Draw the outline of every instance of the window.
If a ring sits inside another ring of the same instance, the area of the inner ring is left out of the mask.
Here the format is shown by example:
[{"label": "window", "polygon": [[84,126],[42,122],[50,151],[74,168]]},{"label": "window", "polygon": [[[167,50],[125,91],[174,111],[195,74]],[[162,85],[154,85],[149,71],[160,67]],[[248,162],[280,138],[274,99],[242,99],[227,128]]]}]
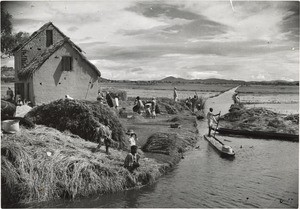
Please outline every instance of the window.
[{"label": "window", "polygon": [[70,56],[63,56],[62,59],[62,70],[65,71],[71,71],[72,69],[72,57]]},{"label": "window", "polygon": [[52,45],[53,43],[53,31],[51,30],[46,30],[46,47],[48,47]]}]

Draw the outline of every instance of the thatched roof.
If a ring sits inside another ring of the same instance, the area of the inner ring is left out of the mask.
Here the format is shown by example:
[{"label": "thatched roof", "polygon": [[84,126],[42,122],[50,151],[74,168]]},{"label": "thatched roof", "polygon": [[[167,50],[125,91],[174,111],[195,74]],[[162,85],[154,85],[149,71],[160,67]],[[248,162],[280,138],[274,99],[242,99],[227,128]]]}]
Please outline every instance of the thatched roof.
[{"label": "thatched roof", "polygon": [[60,41],[49,47],[41,54],[35,57],[29,64],[18,71],[18,75],[19,79],[26,79],[30,78],[33,74],[33,73],[37,71],[48,58],[56,51],[65,44],[70,44],[73,49],[75,49],[82,59],[85,60],[88,65],[96,72],[99,77],[102,76],[100,72],[95,65],[94,65],[81,53],[82,51],[79,47],[74,44],[68,37],[66,37],[61,41]]},{"label": "thatched roof", "polygon": [[[67,38],[67,36],[55,26],[52,22],[47,22],[49,23],[44,24],[41,28],[33,33],[28,39],[28,40],[23,43],[18,45],[18,46],[11,51],[14,53],[18,51],[24,47],[26,45],[39,34],[48,28],[50,25],[54,27],[62,36],[62,37]],[[81,52],[83,51],[79,48],[79,47],[75,45],[78,49],[77,50]]]}]

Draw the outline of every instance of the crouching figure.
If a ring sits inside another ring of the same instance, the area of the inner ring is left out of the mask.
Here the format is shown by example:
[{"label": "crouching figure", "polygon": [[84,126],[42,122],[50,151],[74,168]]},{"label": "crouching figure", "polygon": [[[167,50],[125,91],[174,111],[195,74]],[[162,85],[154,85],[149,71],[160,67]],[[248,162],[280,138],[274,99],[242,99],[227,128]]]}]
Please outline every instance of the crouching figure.
[{"label": "crouching figure", "polygon": [[124,167],[128,169],[131,173],[132,172],[141,165],[139,165],[139,160],[140,156],[137,153],[137,146],[133,145],[135,146],[131,146],[131,152],[127,154],[127,155],[124,162]]}]

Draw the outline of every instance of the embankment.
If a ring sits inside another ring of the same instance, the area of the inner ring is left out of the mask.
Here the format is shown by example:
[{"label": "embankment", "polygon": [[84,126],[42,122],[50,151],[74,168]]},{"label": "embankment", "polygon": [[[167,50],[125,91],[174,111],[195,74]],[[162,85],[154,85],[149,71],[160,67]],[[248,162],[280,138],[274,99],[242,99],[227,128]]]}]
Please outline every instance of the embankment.
[{"label": "embankment", "polygon": [[[134,118],[119,119],[112,110],[97,103],[74,100],[59,100],[52,103],[35,108],[27,114],[26,118],[30,119],[39,125],[32,129],[21,127],[21,131],[16,134],[4,134],[2,138],[1,156],[2,170],[1,176],[2,188],[2,207],[19,206],[23,203],[28,203],[53,200],[54,199],[65,198],[69,199],[87,197],[92,195],[119,191],[152,183],[180,160],[184,152],[197,141],[196,118],[183,108],[174,106],[177,116],[166,114],[160,115],[155,119],[146,118],[136,114]],[[131,127],[137,132],[139,139],[138,143],[139,147],[148,147],[146,154],[141,151],[140,167],[132,173],[122,166],[127,152],[123,149],[128,149],[124,131]],[[97,151],[96,148],[98,140],[94,139],[106,134],[105,127],[109,128],[108,132],[116,143],[121,144],[122,150],[119,145],[111,149],[108,156],[104,151],[104,147]],[[174,123],[179,123],[179,128],[173,128],[169,126]],[[100,126],[100,132],[95,130]],[[158,154],[158,150],[163,151]]]},{"label": "embankment", "polygon": [[281,133],[292,134],[299,135],[299,114],[289,115],[285,115],[281,114],[268,110],[265,108],[246,108],[241,104],[235,104],[230,107],[229,113],[226,114],[221,118],[219,127],[227,128],[232,129],[239,130],[256,131],[260,131],[276,133]]}]

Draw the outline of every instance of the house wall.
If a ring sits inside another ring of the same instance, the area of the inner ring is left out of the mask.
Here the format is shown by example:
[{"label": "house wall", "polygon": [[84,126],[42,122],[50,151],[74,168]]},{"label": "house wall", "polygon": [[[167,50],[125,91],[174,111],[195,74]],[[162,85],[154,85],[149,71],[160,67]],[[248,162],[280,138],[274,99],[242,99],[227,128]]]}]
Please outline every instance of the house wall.
[{"label": "house wall", "polygon": [[[78,52],[74,49],[66,42],[61,48],[51,55],[47,61],[34,73],[33,78],[33,85],[34,97],[33,104],[38,105],[62,98],[66,95],[68,95],[76,99],[96,100],[97,95],[98,91],[98,76],[96,72],[81,58]],[[61,61],[63,56],[72,56],[72,71],[63,71]]]},{"label": "house wall", "polygon": [[64,38],[61,33],[56,30],[52,25],[49,25],[47,29],[44,30],[35,37],[20,50],[21,54],[21,59],[23,60],[21,65],[24,66],[25,66],[32,61],[32,59],[44,52],[47,47],[46,46],[46,30],[53,30],[53,44],[54,44],[60,41]]},{"label": "house wall", "polygon": [[14,54],[14,58],[15,74],[15,81],[17,82],[19,80],[17,74],[18,76],[18,73],[21,68],[21,50],[19,51]]}]

